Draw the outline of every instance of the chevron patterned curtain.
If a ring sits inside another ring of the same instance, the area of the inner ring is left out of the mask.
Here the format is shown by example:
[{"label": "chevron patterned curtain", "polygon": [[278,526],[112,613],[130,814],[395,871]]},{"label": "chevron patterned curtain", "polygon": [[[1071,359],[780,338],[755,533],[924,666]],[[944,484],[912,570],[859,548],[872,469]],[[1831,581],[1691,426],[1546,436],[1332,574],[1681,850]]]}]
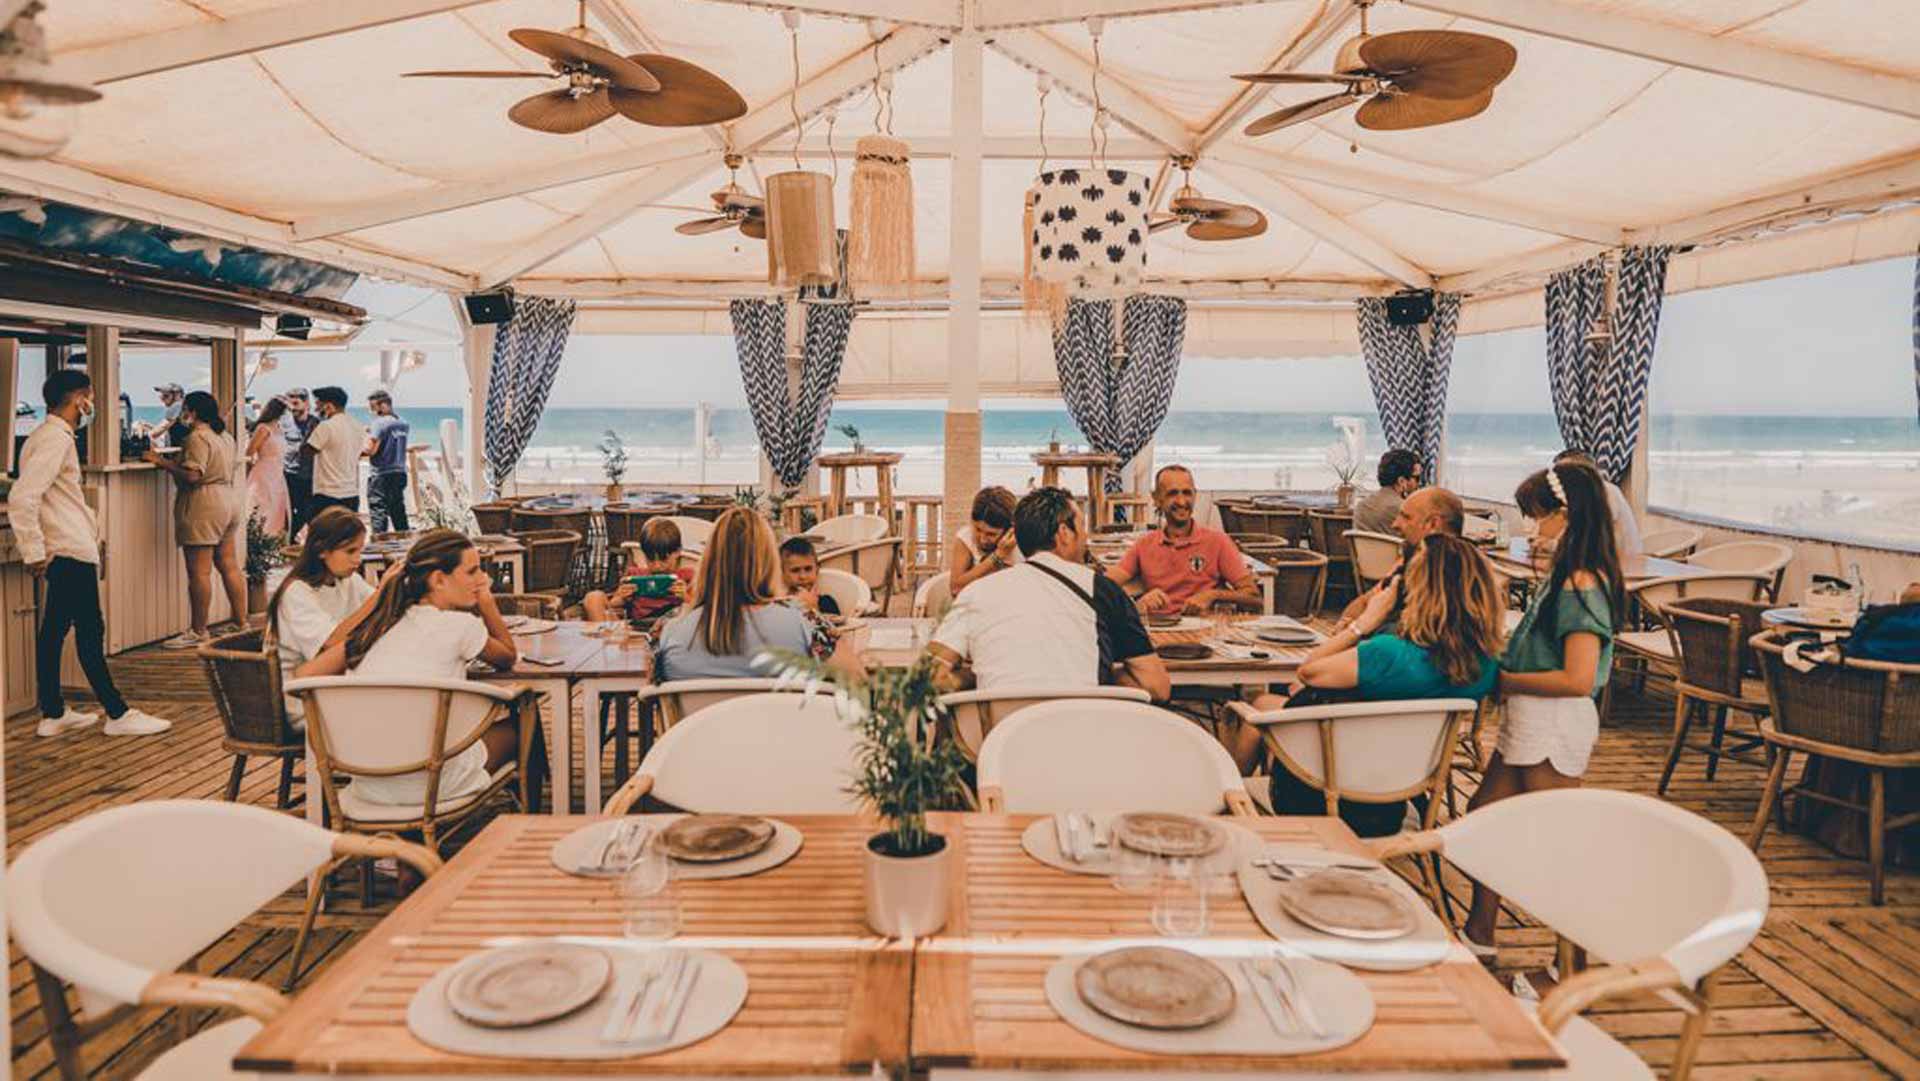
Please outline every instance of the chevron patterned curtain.
[{"label": "chevron patterned curtain", "polygon": [[1920,409],[1920,252],[1916,252],[1916,257],[1913,299],[1913,312],[1912,335],[1917,409]]},{"label": "chevron patterned curtain", "polygon": [[1448,382],[1460,311],[1460,295],[1451,293],[1435,293],[1433,315],[1424,336],[1418,326],[1395,326],[1388,323],[1386,298],[1364,297],[1357,303],[1357,324],[1365,362],[1385,437],[1391,448],[1411,450],[1421,457],[1423,478],[1430,482],[1437,477],[1446,412]]},{"label": "chevron patterned curtain", "polygon": [[511,476],[539,422],[568,340],[577,305],[570,300],[541,297],[518,297],[512,319],[497,329],[485,408],[485,451],[489,489],[497,496]]},{"label": "chevron patterned curtain", "polygon": [[[1125,298],[1121,316],[1125,356],[1117,363],[1114,357],[1112,301],[1070,300],[1064,319],[1054,329],[1054,350],[1062,395],[1074,420],[1095,450],[1130,459],[1149,443],[1168,410],[1180,362],[1186,322],[1186,301],[1175,297],[1139,295]],[[1107,490],[1118,493],[1124,485],[1118,469],[1107,473]]]},{"label": "chevron patterned curtain", "polygon": [[1620,483],[1629,469],[1637,443],[1664,296],[1664,283],[1672,248],[1663,245],[1622,249],[1611,342],[1588,343],[1584,337],[1605,306],[1606,274],[1604,259],[1599,257],[1551,277],[1545,290],[1549,377],[1560,431],[1568,447],[1588,451],[1607,478]]},{"label": "chevron patterned curtain", "polygon": [[742,299],[731,302],[730,310],[743,382],[761,446],[781,484],[790,491],[803,483],[817,456],[825,433],[850,332],[853,310],[849,304],[804,304],[801,377],[797,402],[789,393],[785,353],[785,303],[774,299]]}]

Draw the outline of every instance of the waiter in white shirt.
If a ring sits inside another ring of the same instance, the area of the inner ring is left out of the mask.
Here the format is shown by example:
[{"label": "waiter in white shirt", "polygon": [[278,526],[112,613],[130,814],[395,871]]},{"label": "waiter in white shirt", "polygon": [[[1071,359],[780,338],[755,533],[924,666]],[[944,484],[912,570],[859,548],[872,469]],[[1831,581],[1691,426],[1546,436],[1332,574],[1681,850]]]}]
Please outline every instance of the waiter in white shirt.
[{"label": "waiter in white shirt", "polygon": [[107,735],[145,735],[167,731],[172,723],[129,707],[117,690],[103,654],[104,626],[98,591],[99,546],[95,518],[83,495],[75,435],[94,415],[93,390],[87,372],[65,368],[49,376],[42,389],[49,415],[29,436],[22,447],[19,479],[10,492],[9,515],[24,564],[46,583],[36,643],[36,666],[41,719],[36,734],[45,738],[94,723],[98,716],[66,708],[63,698],[60,674],[62,652],[69,629],[75,633],[77,654],[93,692],[108,716],[104,729]]}]

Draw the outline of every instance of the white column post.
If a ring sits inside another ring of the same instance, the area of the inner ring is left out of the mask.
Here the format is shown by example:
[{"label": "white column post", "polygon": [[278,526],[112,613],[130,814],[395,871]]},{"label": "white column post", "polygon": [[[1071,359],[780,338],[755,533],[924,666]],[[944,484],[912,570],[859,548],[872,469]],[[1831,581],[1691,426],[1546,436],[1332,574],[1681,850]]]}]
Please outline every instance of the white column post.
[{"label": "white column post", "polygon": [[470,499],[477,503],[485,499],[484,434],[485,405],[492,363],[494,327],[482,325],[470,325],[465,328],[462,338],[462,358],[468,377],[469,384],[463,419],[465,445],[465,477]]},{"label": "white column post", "polygon": [[[983,114],[982,80],[983,39],[971,28],[956,33],[952,40],[949,319],[949,383],[944,442],[944,522],[965,522],[972,497],[981,484],[981,425],[979,391],[982,222],[981,218]],[[966,5],[971,23],[972,3]]]}]

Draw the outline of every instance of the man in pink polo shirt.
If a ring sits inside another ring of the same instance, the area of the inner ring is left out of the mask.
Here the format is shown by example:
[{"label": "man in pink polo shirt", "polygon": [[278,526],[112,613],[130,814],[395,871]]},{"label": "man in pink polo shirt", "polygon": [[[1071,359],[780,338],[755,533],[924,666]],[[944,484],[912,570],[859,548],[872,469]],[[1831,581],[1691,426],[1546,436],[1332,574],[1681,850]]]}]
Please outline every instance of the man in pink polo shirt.
[{"label": "man in pink polo shirt", "polygon": [[1169,465],[1156,472],[1153,497],[1161,518],[1160,528],[1141,538],[1107,574],[1137,596],[1136,603],[1143,613],[1203,612],[1219,602],[1258,612],[1263,605],[1260,589],[1239,550],[1224,533],[1199,525],[1194,519],[1195,481],[1185,466]]}]

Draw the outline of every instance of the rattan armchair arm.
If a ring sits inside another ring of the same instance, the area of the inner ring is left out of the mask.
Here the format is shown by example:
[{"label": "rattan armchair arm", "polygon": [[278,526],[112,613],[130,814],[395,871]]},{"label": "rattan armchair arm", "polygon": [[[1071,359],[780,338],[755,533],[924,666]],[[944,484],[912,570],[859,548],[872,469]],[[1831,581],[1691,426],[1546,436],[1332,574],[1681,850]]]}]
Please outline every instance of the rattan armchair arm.
[{"label": "rattan armchair arm", "polygon": [[1224,801],[1230,814],[1236,817],[1259,817],[1258,809],[1243,787],[1226,790],[1223,794]]},{"label": "rattan armchair arm", "polygon": [[1383,862],[1399,856],[1438,852],[1444,848],[1444,840],[1437,830],[1410,832],[1362,842],[1367,848],[1374,859]]},{"label": "rattan armchair arm", "polygon": [[422,846],[389,835],[343,834],[336,835],[332,850],[334,856],[342,858],[392,858],[409,864],[425,876],[434,875],[445,863],[436,853]]},{"label": "rattan armchair arm", "polygon": [[981,812],[991,814],[1005,814],[1004,794],[1002,788],[996,785],[987,785],[981,787],[978,792]]},{"label": "rattan armchair arm", "polygon": [[1595,1002],[1606,997],[1639,991],[1687,988],[1686,981],[1674,966],[1663,957],[1654,958],[1622,965],[1610,965],[1589,969],[1564,979],[1539,1002],[1539,1020],[1549,1032],[1557,1032],[1570,1019]]},{"label": "rattan armchair arm", "polygon": [[279,992],[254,981],[170,971],[154,976],[141,991],[140,1004],[147,1005],[229,1008],[263,1022],[270,1022],[282,1014],[291,1003]]},{"label": "rattan armchair arm", "polygon": [[617,789],[603,806],[602,813],[609,816],[625,815],[652,789],[654,778],[649,774],[637,772]]}]

